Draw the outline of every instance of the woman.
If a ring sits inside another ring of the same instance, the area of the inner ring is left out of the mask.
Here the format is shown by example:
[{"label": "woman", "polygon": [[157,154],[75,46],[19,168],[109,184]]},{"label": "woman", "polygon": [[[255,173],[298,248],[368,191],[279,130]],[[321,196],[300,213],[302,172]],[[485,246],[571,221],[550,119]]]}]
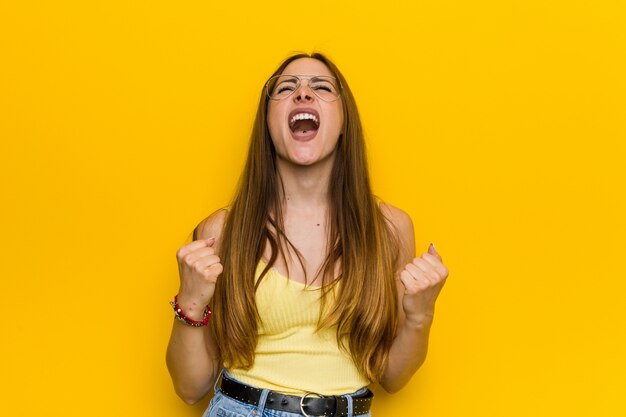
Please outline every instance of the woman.
[{"label": "woman", "polygon": [[321,54],[298,54],[286,59],[267,82],[258,108],[246,164],[237,193],[230,208],[212,214],[194,229],[194,241],[178,249],[180,289],[173,305],[176,316],[167,353],[167,363],[177,394],[192,405],[204,397],[215,383],[215,395],[205,415],[305,416],[310,415],[369,416],[372,395],[367,386],[375,381],[390,393],[404,386],[425,359],[436,299],[449,273],[432,245],[416,259],[412,221],[406,213],[373,197],[370,187],[362,131],[356,104],[347,83],[335,65]]}]

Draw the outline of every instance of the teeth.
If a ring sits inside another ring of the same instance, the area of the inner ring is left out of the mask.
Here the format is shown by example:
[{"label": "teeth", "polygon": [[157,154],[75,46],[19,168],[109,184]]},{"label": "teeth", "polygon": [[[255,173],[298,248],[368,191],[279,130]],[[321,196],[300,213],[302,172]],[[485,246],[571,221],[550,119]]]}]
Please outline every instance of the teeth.
[{"label": "teeth", "polygon": [[300,113],[295,115],[294,115],[290,121],[290,126],[294,126],[292,125],[298,120],[302,120],[309,119],[314,121],[317,127],[318,125],[319,127],[319,122],[316,116],[312,114],[308,113]]}]

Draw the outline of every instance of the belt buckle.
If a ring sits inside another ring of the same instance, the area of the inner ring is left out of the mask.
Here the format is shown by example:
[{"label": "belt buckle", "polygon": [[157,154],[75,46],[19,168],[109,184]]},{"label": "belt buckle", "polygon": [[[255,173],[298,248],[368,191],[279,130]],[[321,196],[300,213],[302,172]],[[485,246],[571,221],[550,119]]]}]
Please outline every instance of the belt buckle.
[{"label": "belt buckle", "polygon": [[311,395],[312,396],[318,396],[316,397],[320,398],[324,397],[320,394],[313,392],[306,392],[304,396],[301,397],[300,404],[300,409],[302,413],[305,417],[313,417],[305,412],[304,409],[304,399]]}]

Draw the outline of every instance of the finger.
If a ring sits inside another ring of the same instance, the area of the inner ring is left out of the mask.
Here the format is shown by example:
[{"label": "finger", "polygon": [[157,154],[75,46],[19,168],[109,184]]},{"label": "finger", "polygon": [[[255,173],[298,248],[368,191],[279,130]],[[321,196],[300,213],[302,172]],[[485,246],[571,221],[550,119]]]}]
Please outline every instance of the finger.
[{"label": "finger", "polygon": [[425,260],[420,257],[418,258],[414,258],[412,262],[412,264],[420,268],[422,271],[427,272],[431,269],[431,265],[425,261]]},{"label": "finger", "polygon": [[423,253],[421,256],[421,258],[425,260],[427,262],[434,267],[441,265],[441,263],[437,257],[429,253]]},{"label": "finger", "polygon": [[425,278],[424,271],[412,263],[409,263],[405,268],[405,270],[409,272],[411,276],[415,279],[419,279],[420,277]]},{"label": "finger", "polygon": [[220,262],[212,264],[209,268],[208,266],[208,270],[212,275],[216,276],[220,275],[223,271],[223,266]]},{"label": "finger", "polygon": [[196,240],[182,247],[178,250],[176,255],[178,259],[182,259],[188,254],[196,250],[207,246],[207,244],[205,240]]},{"label": "finger", "polygon": [[428,253],[424,253],[421,257],[432,265],[438,273],[442,276],[446,276],[448,275],[448,271],[446,267],[441,263],[439,259]]},{"label": "finger", "polygon": [[203,258],[215,254],[215,250],[210,247],[205,247],[196,250],[192,252],[185,255],[182,260],[183,263],[189,266],[193,266],[194,263]]},{"label": "finger", "polygon": [[414,268],[418,269],[414,266],[408,265],[404,272],[404,277],[401,273],[401,280],[404,279],[403,284],[404,282],[408,293],[414,294],[430,287],[431,283],[429,279],[424,275],[423,271],[418,271],[415,276],[407,269]]},{"label": "finger", "polygon": [[436,250],[433,244],[434,243],[430,243],[428,250],[428,253],[434,256],[440,260],[441,262],[442,258],[441,257]]},{"label": "finger", "polygon": [[422,275],[427,278],[429,282],[433,283],[439,280],[439,276],[436,270],[427,262],[421,258],[415,258],[412,263],[414,265],[422,271]]},{"label": "finger", "polygon": [[400,280],[402,283],[405,289],[405,293],[414,293],[417,291],[415,278],[406,270],[405,270],[401,272],[400,276]]},{"label": "finger", "polygon": [[197,259],[199,259],[205,256],[211,255],[215,254],[215,249],[211,247],[205,247],[196,250],[190,253],[189,256],[193,256]]},{"label": "finger", "polygon": [[206,239],[206,241],[208,246],[213,246],[214,242],[215,244],[216,239],[214,237],[210,237],[212,238]]},{"label": "finger", "polygon": [[221,262],[220,258],[216,255],[210,255],[197,260],[193,265],[193,268],[199,271],[201,271],[213,265]]}]

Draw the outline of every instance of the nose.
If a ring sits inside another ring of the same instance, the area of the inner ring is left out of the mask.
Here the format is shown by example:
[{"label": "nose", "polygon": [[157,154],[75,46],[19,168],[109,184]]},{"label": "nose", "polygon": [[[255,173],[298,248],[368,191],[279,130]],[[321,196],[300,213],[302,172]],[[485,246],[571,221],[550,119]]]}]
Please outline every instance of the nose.
[{"label": "nose", "polygon": [[294,99],[294,101],[298,102],[305,101],[312,101],[313,99],[313,94],[312,92],[308,87],[307,85],[306,89],[302,82],[296,91],[293,95]]}]

